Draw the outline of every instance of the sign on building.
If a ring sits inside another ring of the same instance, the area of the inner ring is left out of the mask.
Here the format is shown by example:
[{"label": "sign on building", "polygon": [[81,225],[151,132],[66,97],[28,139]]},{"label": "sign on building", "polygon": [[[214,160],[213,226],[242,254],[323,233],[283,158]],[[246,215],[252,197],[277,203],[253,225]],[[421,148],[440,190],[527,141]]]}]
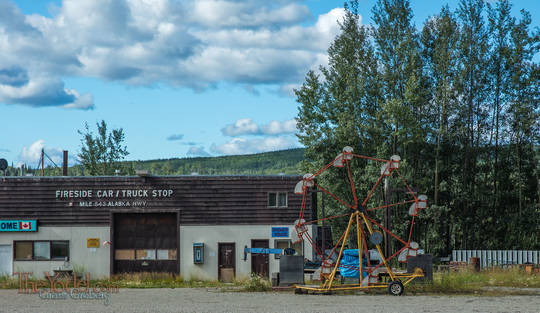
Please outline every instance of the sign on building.
[{"label": "sign on building", "polygon": [[87,238],[87,248],[99,248],[100,244],[100,238]]},{"label": "sign on building", "polygon": [[0,231],[5,232],[36,232],[37,230],[37,220],[0,220]]},{"label": "sign on building", "polygon": [[273,238],[280,237],[289,237],[289,228],[287,227],[272,227],[272,236]]}]

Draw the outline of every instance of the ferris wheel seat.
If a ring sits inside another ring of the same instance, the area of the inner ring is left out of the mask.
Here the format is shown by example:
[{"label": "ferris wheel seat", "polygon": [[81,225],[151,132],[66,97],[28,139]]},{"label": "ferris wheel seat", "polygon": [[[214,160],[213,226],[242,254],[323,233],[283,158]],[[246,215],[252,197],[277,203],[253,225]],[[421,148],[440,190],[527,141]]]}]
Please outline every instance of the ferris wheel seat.
[{"label": "ferris wheel seat", "polygon": [[332,166],[340,168],[344,167],[344,159],[343,154],[339,154],[335,159]]},{"label": "ferris wheel seat", "polygon": [[400,156],[396,155],[392,155],[390,159],[391,163],[391,169],[399,169],[400,164],[401,160]]},{"label": "ferris wheel seat", "polygon": [[352,160],[353,158],[353,148],[349,146],[345,146],[342,151],[343,152],[342,156],[343,155],[344,160]]},{"label": "ferris wheel seat", "polygon": [[388,163],[386,163],[381,166],[381,175],[386,176],[390,176],[391,172],[391,169],[390,162]]},{"label": "ferris wheel seat", "polygon": [[303,194],[305,188],[313,187],[314,185],[314,180],[313,182],[314,175],[309,173],[304,175],[302,181],[300,181],[295,185],[294,192],[296,194]]}]

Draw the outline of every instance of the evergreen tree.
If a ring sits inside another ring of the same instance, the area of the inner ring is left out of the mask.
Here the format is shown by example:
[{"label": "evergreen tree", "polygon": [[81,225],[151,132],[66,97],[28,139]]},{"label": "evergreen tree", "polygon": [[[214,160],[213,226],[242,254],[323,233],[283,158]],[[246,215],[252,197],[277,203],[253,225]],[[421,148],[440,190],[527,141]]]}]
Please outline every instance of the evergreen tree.
[{"label": "evergreen tree", "polygon": [[426,213],[430,218],[426,221],[426,225],[435,230],[430,241],[440,243],[434,249],[450,248],[450,234],[449,223],[437,223],[444,216],[448,216],[449,212],[451,195],[449,185],[451,181],[451,165],[453,161],[452,154],[453,133],[449,130],[453,128],[452,121],[457,111],[458,94],[456,89],[458,52],[457,45],[459,38],[459,30],[457,21],[447,6],[442,8],[441,12],[427,21],[424,26],[421,37],[426,75],[430,86],[430,108],[427,112],[431,115],[431,137],[434,141],[435,155],[433,175],[433,205]]},{"label": "evergreen tree", "polygon": [[502,0],[497,2],[494,8],[488,4],[489,16],[489,32],[491,35],[491,44],[492,48],[489,65],[489,75],[491,86],[493,106],[491,117],[492,118],[489,145],[491,147],[494,138],[494,159],[492,168],[493,204],[494,207],[498,206],[500,197],[499,192],[499,182],[500,180],[498,172],[499,164],[499,146],[501,137],[500,130],[504,123],[501,119],[504,114],[504,107],[508,94],[511,75],[510,58],[510,52],[511,46],[510,37],[514,21],[510,14],[511,12],[511,5],[508,0]]}]

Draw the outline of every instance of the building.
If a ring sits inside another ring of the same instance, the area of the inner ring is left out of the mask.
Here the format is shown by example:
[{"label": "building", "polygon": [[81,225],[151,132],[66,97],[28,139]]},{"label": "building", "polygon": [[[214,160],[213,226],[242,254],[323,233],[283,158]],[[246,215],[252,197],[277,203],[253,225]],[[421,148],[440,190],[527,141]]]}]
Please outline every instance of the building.
[{"label": "building", "polygon": [[[244,247],[283,248],[293,246],[290,240],[301,205],[301,195],[294,194],[294,186],[302,176],[157,176],[111,177],[0,177],[0,271],[10,274],[14,272],[33,272],[35,277],[42,277],[44,273],[67,269],[88,272],[94,277],[105,277],[115,273],[148,271],[169,272],[189,278],[230,280],[234,277],[247,276],[252,272],[266,276],[279,270],[279,255],[244,254]],[[313,256],[312,247],[296,244],[295,250],[310,260]],[[306,217],[316,216],[316,197],[312,196],[306,209]],[[308,230],[313,237],[313,227]]]}]

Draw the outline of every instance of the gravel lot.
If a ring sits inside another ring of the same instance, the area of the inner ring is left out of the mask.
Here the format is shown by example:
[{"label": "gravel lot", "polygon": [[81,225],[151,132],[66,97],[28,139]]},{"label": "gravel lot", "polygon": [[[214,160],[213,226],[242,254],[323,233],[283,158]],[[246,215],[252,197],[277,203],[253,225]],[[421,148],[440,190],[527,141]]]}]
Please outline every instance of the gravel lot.
[{"label": "gravel lot", "polygon": [[218,290],[196,289],[122,289],[116,294],[111,295],[110,304],[106,306],[103,299],[87,300],[71,299],[68,294],[67,299],[58,300],[42,299],[38,294],[30,295],[18,294],[16,290],[0,290],[0,312],[137,312],[281,312],[445,312],[540,312],[540,296],[477,297],[473,296],[424,296],[404,295],[400,297],[381,295],[295,295],[291,292],[265,293],[222,292]]}]

